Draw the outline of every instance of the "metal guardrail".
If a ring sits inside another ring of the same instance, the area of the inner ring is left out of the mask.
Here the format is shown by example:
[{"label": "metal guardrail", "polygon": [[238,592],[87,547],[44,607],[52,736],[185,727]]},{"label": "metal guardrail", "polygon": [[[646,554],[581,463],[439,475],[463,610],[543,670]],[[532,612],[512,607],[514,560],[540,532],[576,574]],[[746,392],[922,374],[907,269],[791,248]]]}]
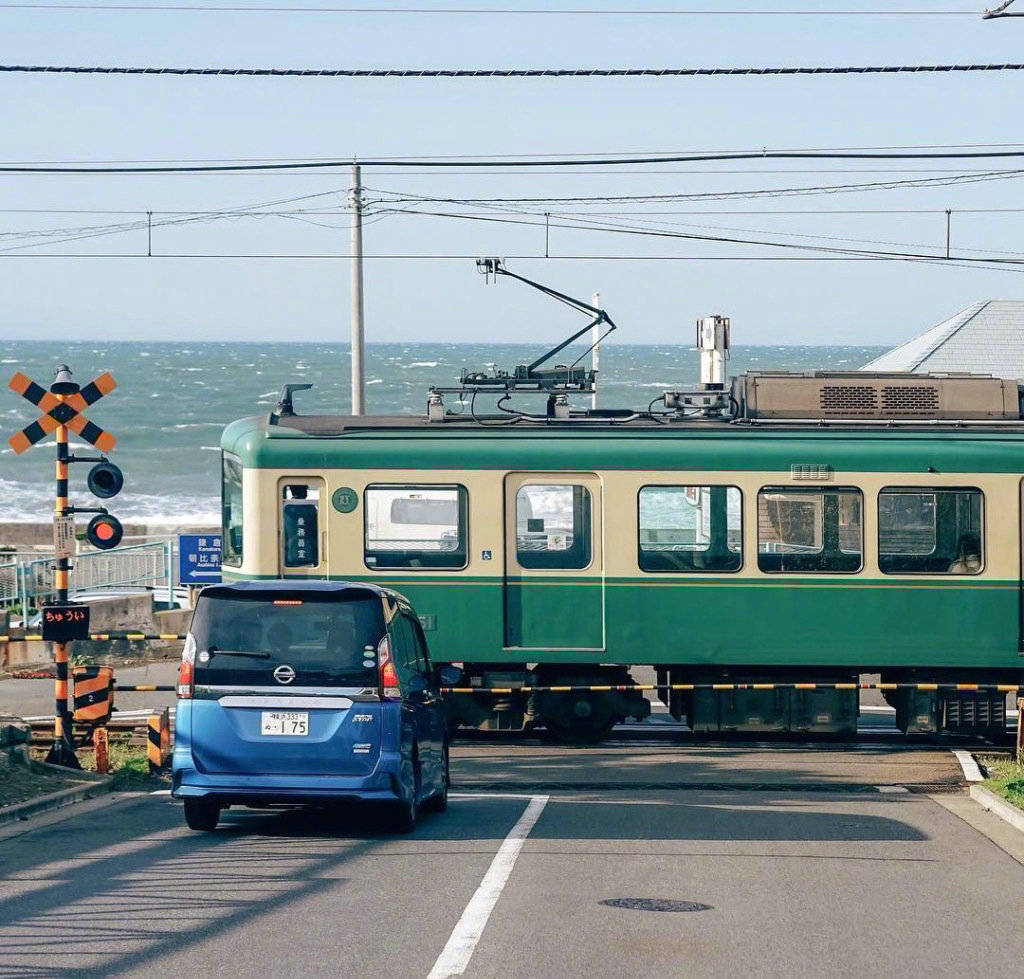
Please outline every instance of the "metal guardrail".
[{"label": "metal guardrail", "polygon": [[[169,606],[174,604],[173,555],[174,541],[168,540],[116,548],[108,551],[87,551],[74,558],[74,591],[78,592],[129,587],[145,587],[166,592],[166,600]],[[10,563],[0,564],[0,605],[19,603],[23,610],[37,609],[55,594],[54,577],[54,559],[52,555],[18,557]]]}]

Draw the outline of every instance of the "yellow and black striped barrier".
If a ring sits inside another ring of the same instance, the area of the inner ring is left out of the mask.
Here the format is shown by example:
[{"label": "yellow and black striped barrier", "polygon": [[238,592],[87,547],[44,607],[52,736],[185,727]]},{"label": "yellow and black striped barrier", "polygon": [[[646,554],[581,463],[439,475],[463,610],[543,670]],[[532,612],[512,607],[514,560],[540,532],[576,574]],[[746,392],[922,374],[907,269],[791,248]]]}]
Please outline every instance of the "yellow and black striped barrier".
[{"label": "yellow and black striped barrier", "polygon": [[768,682],[764,683],[719,683],[603,685],[522,685],[506,687],[441,687],[442,694],[487,694],[605,692],[656,691],[692,691],[707,690],[724,692],[750,690],[757,691],[788,690],[869,690],[892,691],[896,690],[1015,693],[1024,692],[1024,684],[910,682],[894,683],[862,683]]},{"label": "yellow and black striped barrier", "polygon": [[160,772],[165,768],[171,751],[170,742],[170,728],[169,709],[165,708],[149,715],[147,722],[147,756],[150,774]]},{"label": "yellow and black striped barrier", "polygon": [[72,672],[74,694],[73,705],[73,719],[75,723],[102,725],[108,721],[113,711],[113,698],[114,670],[111,666],[83,665],[73,667]]},{"label": "yellow and black striped barrier", "polygon": [[[169,633],[152,634],[146,633],[118,631],[103,633],[90,633],[85,640],[74,640],[78,641],[112,641],[116,640],[149,641],[159,640],[166,641],[183,641],[187,638],[185,634]],[[44,641],[42,634],[27,634],[23,636],[14,636],[7,634],[0,636],[0,643],[31,642]]]}]

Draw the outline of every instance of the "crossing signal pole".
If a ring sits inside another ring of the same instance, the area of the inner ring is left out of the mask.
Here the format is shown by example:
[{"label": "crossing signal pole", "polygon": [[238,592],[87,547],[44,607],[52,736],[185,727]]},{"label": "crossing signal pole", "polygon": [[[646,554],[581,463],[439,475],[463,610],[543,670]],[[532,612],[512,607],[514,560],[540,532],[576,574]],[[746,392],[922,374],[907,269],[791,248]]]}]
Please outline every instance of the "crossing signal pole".
[{"label": "crossing signal pole", "polygon": [[54,740],[46,761],[74,769],[80,768],[74,749],[68,685],[71,640],[88,636],[88,606],[71,604],[69,597],[70,560],[75,554],[75,514],[79,512],[95,513],[87,529],[87,540],[97,548],[104,549],[116,546],[122,535],[121,524],[103,508],[71,506],[69,495],[69,467],[72,462],[95,462],[88,476],[89,489],[98,497],[107,498],[119,492],[123,484],[122,472],[104,457],[76,456],[70,452],[69,432],[73,432],[105,454],[114,448],[118,440],[85,417],[84,410],[117,387],[116,380],[106,372],[83,388],[76,384],[67,365],[59,365],[48,391],[19,371],[10,381],[9,387],[41,410],[41,416],[7,441],[16,454],[20,454],[53,432],[56,440],[56,486],[54,520],[54,578],[55,604],[42,609],[42,638],[54,640],[55,680]]}]

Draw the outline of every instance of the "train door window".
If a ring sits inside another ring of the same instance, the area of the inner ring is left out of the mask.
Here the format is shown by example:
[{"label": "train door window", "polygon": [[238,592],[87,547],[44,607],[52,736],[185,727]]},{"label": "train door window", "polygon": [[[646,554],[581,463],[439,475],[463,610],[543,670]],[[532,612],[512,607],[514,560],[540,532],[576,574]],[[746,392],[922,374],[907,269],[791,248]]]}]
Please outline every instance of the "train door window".
[{"label": "train door window", "polygon": [[239,460],[225,453],[222,458],[222,533],[223,546],[222,563],[232,567],[238,567],[242,564],[243,554],[243,510],[242,467]]},{"label": "train door window", "polygon": [[818,488],[766,487],[758,492],[758,566],[761,571],[771,573],[853,573],[861,569],[863,553],[862,493],[854,488]]},{"label": "train door window", "polygon": [[878,500],[879,568],[885,574],[979,574],[983,569],[983,493],[977,489],[935,489],[886,487],[880,492]]},{"label": "train door window", "polygon": [[516,552],[518,564],[524,569],[584,569],[591,563],[591,497],[586,487],[580,485],[526,484],[520,487],[516,495]]},{"label": "train door window", "polygon": [[649,572],[730,572],[739,570],[742,564],[742,498],[740,489],[730,486],[644,486],[639,493],[639,525],[638,560],[641,570]]},{"label": "train door window", "polygon": [[315,567],[320,563],[319,550],[319,490],[317,486],[302,482],[284,482],[281,487],[282,545],[284,564],[285,568]]},{"label": "train door window", "polygon": [[364,559],[367,566],[376,569],[428,569],[457,570],[466,567],[468,554],[467,533],[468,492],[462,485],[374,485],[365,490],[365,528]]}]

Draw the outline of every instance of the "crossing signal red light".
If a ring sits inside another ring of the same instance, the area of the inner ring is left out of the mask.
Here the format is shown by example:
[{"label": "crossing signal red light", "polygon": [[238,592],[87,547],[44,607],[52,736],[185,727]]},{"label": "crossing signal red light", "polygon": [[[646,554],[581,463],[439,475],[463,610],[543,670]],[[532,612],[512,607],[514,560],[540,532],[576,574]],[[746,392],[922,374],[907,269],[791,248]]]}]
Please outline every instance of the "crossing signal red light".
[{"label": "crossing signal red light", "polygon": [[123,529],[121,523],[114,517],[108,514],[98,514],[89,522],[86,532],[86,539],[92,546],[102,550],[114,548],[119,544],[123,536]]}]

